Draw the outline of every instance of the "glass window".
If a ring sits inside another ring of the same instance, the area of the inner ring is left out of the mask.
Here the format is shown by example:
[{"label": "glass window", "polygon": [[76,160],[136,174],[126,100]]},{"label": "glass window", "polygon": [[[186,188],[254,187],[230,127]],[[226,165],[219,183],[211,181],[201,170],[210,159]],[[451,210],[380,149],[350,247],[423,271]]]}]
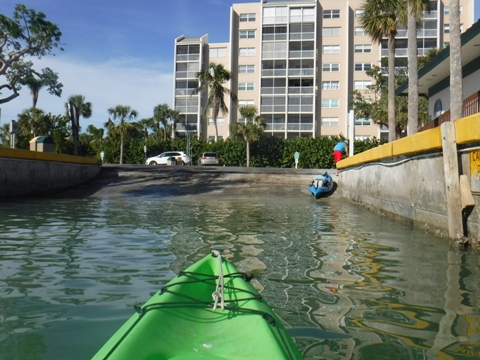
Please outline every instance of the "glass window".
[{"label": "glass window", "polygon": [[371,69],[371,63],[355,63],[355,71],[366,71]]},{"label": "glass window", "polygon": [[256,14],[254,13],[248,13],[246,14],[240,14],[240,22],[252,22],[256,20]]},{"label": "glass window", "polygon": [[449,15],[450,13],[450,8],[449,6],[445,6],[444,9],[444,15]]},{"label": "glass window", "polygon": [[367,126],[371,125],[371,119],[369,118],[355,118],[355,126]]},{"label": "glass window", "polygon": [[254,65],[240,65],[239,68],[239,73],[254,73]]},{"label": "glass window", "polygon": [[339,124],[339,118],[337,117],[322,117],[322,126],[338,126]]},{"label": "glass window", "polygon": [[226,47],[224,48],[210,48],[209,51],[209,56],[212,57],[226,57],[227,51]]},{"label": "glass window", "polygon": [[331,37],[336,36],[340,36],[340,28],[338,27],[326,27],[322,28],[322,36]]},{"label": "glass window", "polygon": [[251,39],[255,38],[255,30],[240,30],[240,39]]},{"label": "glass window", "polygon": [[449,24],[444,24],[444,33],[447,34],[450,32],[450,28]]},{"label": "glass window", "polygon": [[323,14],[323,18],[340,18],[340,10],[324,10]]},{"label": "glass window", "polygon": [[[217,126],[224,126],[224,118],[217,118],[216,120]],[[208,121],[208,126],[214,126],[214,123],[213,118],[209,118]]]},{"label": "glass window", "polygon": [[355,45],[355,53],[371,53],[372,49],[372,45],[370,44],[362,44],[360,45]]},{"label": "glass window", "polygon": [[354,89],[359,90],[363,90],[368,89],[368,87],[372,85],[372,81],[368,80],[361,80],[357,81],[354,81]]},{"label": "glass window", "polygon": [[339,70],[339,63],[325,63],[323,64],[322,65],[322,70],[325,72],[338,72]]},{"label": "glass window", "polygon": [[323,54],[339,54],[340,52],[340,46],[338,45],[324,45],[323,48]]},{"label": "glass window", "polygon": [[323,81],[322,84],[322,90],[338,90],[339,88],[339,81]]},{"label": "glass window", "polygon": [[255,48],[240,48],[239,51],[239,56],[255,56]]},{"label": "glass window", "polygon": [[248,105],[253,106],[254,104],[254,100],[238,100],[237,105],[238,103],[238,108],[244,107]]},{"label": "glass window", "polygon": [[322,108],[338,108],[339,106],[339,99],[322,99]]},{"label": "glass window", "polygon": [[355,27],[355,35],[358,36],[367,35],[363,27]]},{"label": "glass window", "polygon": [[364,9],[355,9],[355,18],[359,18],[363,15],[364,11]]},{"label": "glass window", "polygon": [[239,83],[238,87],[239,91],[250,91],[254,90],[254,83]]}]

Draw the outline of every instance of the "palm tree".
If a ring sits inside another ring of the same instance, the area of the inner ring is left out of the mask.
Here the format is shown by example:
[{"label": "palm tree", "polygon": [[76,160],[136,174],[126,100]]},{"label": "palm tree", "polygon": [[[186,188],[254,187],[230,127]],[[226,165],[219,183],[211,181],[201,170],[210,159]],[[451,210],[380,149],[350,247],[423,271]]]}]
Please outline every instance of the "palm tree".
[{"label": "palm tree", "polygon": [[68,101],[65,105],[67,112],[70,112],[69,116],[72,122],[72,135],[74,146],[74,155],[80,155],[80,143],[79,139],[80,125],[79,121],[81,115],[85,118],[89,118],[92,114],[92,107],[90,102],[86,102],[84,96],[77,94],[69,97]]},{"label": "palm tree", "polygon": [[155,125],[154,120],[153,118],[144,118],[140,120],[137,123],[139,127],[143,132],[145,141],[148,141],[148,129],[151,128],[155,129]]},{"label": "palm tree", "polygon": [[19,116],[19,125],[21,132],[25,135],[31,134],[33,138],[39,134],[43,132],[46,134],[49,129],[49,120],[42,109],[32,107],[23,111]]},{"label": "palm tree", "polygon": [[395,122],[395,49],[395,37],[399,26],[406,23],[406,5],[405,1],[399,0],[367,0],[363,8],[364,11],[360,19],[360,22],[366,33],[369,34],[373,41],[380,43],[385,35],[388,37],[388,115],[389,141],[393,141],[396,139]]},{"label": "palm tree", "polygon": [[449,0],[450,12],[450,102],[451,106],[450,111],[450,121],[454,121],[463,117],[463,95],[462,72],[462,59],[460,21],[459,0]]},{"label": "palm tree", "polygon": [[202,90],[208,89],[208,93],[207,102],[204,111],[204,116],[208,119],[208,110],[212,109],[212,116],[215,128],[215,143],[218,138],[217,118],[220,111],[224,114],[228,114],[228,108],[225,102],[225,95],[229,94],[232,101],[236,102],[237,98],[236,94],[229,89],[223,86],[225,82],[229,81],[231,77],[231,73],[225,69],[223,65],[219,64],[210,63],[209,69],[202,71],[198,74],[198,78],[201,84],[198,88],[193,91],[192,94],[196,94]]},{"label": "palm tree", "polygon": [[[134,119],[138,116],[138,112],[125,105],[118,105],[114,108],[109,108],[108,112],[112,117],[104,124],[109,130],[109,132],[115,133],[119,135],[121,140],[120,147],[120,159],[119,164],[123,164],[124,146],[124,138],[133,127],[133,125],[128,121]],[[114,123],[117,122],[117,124]]]},{"label": "palm tree", "polygon": [[408,136],[417,133],[419,120],[418,117],[419,102],[418,83],[418,60],[417,37],[417,31],[421,23],[419,19],[423,11],[429,9],[429,0],[407,0],[407,20],[408,42],[408,125]]},{"label": "palm tree", "polygon": [[169,104],[163,104],[155,106],[153,119],[155,123],[157,130],[157,136],[159,140],[160,138],[160,125],[161,123],[164,130],[163,133],[164,140],[166,140],[166,136],[168,120],[171,111],[168,105]]},{"label": "palm tree", "polygon": [[35,108],[38,101],[38,97],[41,89],[47,86],[47,90],[51,95],[61,96],[63,84],[58,82],[58,75],[48,68],[43,69],[41,74],[31,70],[29,74],[25,78],[21,80],[21,84],[25,85],[29,88],[33,98],[33,103],[32,107]]},{"label": "palm tree", "polygon": [[248,105],[239,109],[240,114],[245,120],[245,124],[234,122],[230,124],[230,129],[232,136],[241,137],[245,140],[246,144],[247,168],[250,164],[250,142],[258,141],[266,126],[266,124],[263,118],[256,115],[257,110],[254,106]]},{"label": "palm tree", "polygon": [[170,112],[170,117],[172,121],[172,139],[175,139],[176,137],[176,132],[177,124],[181,121],[184,116],[180,111],[173,109]]}]

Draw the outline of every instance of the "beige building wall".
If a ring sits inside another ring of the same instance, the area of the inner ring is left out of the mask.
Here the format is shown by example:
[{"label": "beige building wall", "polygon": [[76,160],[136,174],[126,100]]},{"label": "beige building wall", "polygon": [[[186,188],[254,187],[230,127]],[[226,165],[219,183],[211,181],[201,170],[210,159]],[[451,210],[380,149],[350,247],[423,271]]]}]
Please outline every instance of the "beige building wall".
[{"label": "beige building wall", "polygon": [[[372,41],[360,26],[361,9],[365,0],[340,1],[336,0],[265,0],[232,5],[230,15],[230,42],[223,44],[209,44],[210,54],[221,48],[226,48],[228,54],[224,57],[210,57],[204,66],[210,62],[221,63],[233,76],[227,87],[238,95],[238,104],[231,103],[230,98],[225,98],[230,114],[221,114],[224,124],[218,124],[219,136],[225,139],[229,136],[228,126],[232,122],[241,120],[238,108],[245,105],[254,105],[267,121],[266,133],[283,138],[302,136],[339,135],[348,136],[348,115],[355,90],[365,93],[372,80],[366,74],[366,70],[375,65],[381,66],[381,58],[386,55],[386,47]],[[425,14],[425,26],[418,34],[419,55],[426,54],[429,48],[443,48],[449,41],[449,21],[448,0],[431,1],[432,12]],[[355,119],[354,133],[356,138],[375,137],[379,138],[388,134],[388,129],[381,129],[369,119]],[[473,0],[460,0],[462,32],[473,24]],[[396,43],[397,61],[407,57],[407,31],[400,28]],[[201,138],[211,138],[216,133],[212,125],[203,127]],[[312,11],[301,12],[312,7],[314,15],[312,20]],[[308,117],[313,117],[313,124],[308,123]],[[272,50],[280,57],[272,58]],[[313,93],[313,105],[309,105]],[[313,38],[309,35],[314,28]],[[271,101],[277,105],[269,105]]]}]

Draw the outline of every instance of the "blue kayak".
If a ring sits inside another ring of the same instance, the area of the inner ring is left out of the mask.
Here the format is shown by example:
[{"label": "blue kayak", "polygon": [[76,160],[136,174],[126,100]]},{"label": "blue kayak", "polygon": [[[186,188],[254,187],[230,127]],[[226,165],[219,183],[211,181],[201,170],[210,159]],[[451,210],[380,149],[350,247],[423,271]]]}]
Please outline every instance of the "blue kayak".
[{"label": "blue kayak", "polygon": [[323,195],[331,191],[333,187],[333,180],[331,176],[326,172],[322,175],[319,175],[315,176],[310,186],[309,185],[309,189],[313,196],[317,199],[321,197]]}]

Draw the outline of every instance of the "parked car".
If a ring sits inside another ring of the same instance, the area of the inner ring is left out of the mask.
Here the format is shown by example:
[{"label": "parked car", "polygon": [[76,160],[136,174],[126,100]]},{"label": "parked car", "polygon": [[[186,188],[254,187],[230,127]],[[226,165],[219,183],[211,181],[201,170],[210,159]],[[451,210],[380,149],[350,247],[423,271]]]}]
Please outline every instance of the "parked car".
[{"label": "parked car", "polygon": [[220,163],[218,156],[218,154],[214,152],[204,152],[200,157],[198,160],[198,165],[219,165]]},{"label": "parked car", "polygon": [[146,159],[146,164],[149,165],[167,165],[168,161],[173,159],[177,162],[175,163],[182,165],[189,164],[191,161],[190,157],[186,155],[186,153],[182,151],[168,151],[170,152],[165,152],[160,154],[156,156],[150,157]]}]

